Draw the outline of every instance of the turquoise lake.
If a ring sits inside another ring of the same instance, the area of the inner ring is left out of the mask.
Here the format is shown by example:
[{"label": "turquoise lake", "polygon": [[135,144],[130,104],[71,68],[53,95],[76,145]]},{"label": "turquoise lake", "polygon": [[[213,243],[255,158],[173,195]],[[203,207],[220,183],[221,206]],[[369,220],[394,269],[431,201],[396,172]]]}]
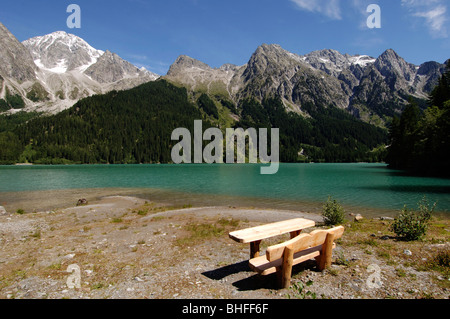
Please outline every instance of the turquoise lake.
[{"label": "turquoise lake", "polygon": [[226,205],[283,208],[303,211],[318,212],[328,196],[332,196],[352,212],[361,212],[371,215],[394,215],[406,204],[411,208],[417,208],[417,204],[425,195],[431,203],[437,202],[437,212],[450,217],[450,179],[408,176],[401,172],[388,169],[385,164],[358,164],[281,164],[278,173],[274,175],[260,175],[260,165],[252,164],[232,164],[146,165],[77,165],[45,166],[0,166],[0,205],[18,203],[32,193],[44,200],[48,196],[66,196],[76,189],[78,193],[85,191],[87,197],[100,189],[113,192],[142,196],[154,200],[158,199],[210,206]]}]

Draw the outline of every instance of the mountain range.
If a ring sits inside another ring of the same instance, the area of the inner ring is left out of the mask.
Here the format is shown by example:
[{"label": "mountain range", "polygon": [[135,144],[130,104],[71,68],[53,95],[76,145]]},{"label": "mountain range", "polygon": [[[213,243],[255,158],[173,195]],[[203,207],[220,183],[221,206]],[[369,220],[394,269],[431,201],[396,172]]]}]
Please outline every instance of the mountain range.
[{"label": "mountain range", "polygon": [[[401,111],[411,97],[423,103],[445,69],[445,64],[431,61],[416,65],[407,62],[390,48],[376,58],[365,55],[351,55],[328,49],[315,51],[305,55],[294,54],[275,44],[263,44],[257,48],[245,65],[239,66],[228,64],[215,68],[188,56],[180,55],[163,78],[194,93],[206,93],[217,103],[227,100],[238,107],[242,101],[250,97],[261,101],[266,97],[279,96],[287,110],[308,116],[308,105],[332,106],[345,110],[366,122],[383,127],[393,115]],[[80,37],[60,31],[19,42],[4,25],[0,24],[0,99],[4,99],[0,106],[0,111],[12,112],[16,109],[57,113],[72,106],[82,98],[115,90],[124,90],[158,79],[159,75],[133,65],[112,52],[95,49]]]},{"label": "mountain range", "polygon": [[292,53],[275,44],[262,44],[253,54],[248,63],[242,66],[226,64],[218,68],[212,68],[204,63],[187,56],[180,56],[170,68],[165,78],[175,83],[179,83],[193,91],[199,91],[214,96],[225,96],[236,104],[249,96],[260,100],[268,96],[280,96],[288,109],[298,113],[305,113],[304,106],[310,104],[327,106],[331,105],[341,109],[347,110],[358,118],[370,123],[382,126],[385,122],[407,104],[410,96],[419,101],[425,101],[445,69],[445,65],[437,62],[427,62],[418,66],[407,62],[392,49],[387,50],[377,58],[364,55],[350,55],[327,49],[313,52],[303,56]]}]

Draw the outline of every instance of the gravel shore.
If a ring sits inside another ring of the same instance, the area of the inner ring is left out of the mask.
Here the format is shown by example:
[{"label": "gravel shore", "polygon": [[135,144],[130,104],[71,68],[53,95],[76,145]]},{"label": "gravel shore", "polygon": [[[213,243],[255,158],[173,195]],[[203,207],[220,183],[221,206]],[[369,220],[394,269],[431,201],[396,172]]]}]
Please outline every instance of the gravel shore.
[{"label": "gravel shore", "polygon": [[[21,214],[11,213],[0,216],[0,298],[7,299],[242,299],[324,298],[329,299],[408,299],[425,298],[446,299],[450,297],[449,273],[429,266],[436,255],[449,250],[449,220],[434,220],[427,237],[421,242],[408,243],[398,241],[388,230],[389,220],[363,219],[357,223],[349,215],[344,234],[333,253],[333,265],[327,270],[319,273],[313,260],[294,267],[292,285],[289,289],[277,290],[275,275],[261,277],[248,268],[249,246],[235,242],[228,237],[228,232],[270,222],[299,217],[315,220],[317,227],[321,227],[322,216],[301,212],[239,207],[194,207],[155,203],[140,198],[125,196],[107,196],[85,205],[50,211]],[[282,236],[263,242],[261,248],[288,239]]]}]

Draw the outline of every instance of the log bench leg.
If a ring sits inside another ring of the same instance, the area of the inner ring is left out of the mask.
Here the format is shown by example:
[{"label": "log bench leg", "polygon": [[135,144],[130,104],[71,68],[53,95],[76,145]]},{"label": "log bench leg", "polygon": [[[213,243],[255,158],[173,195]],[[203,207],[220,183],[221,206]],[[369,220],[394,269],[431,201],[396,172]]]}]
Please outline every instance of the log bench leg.
[{"label": "log bench leg", "polygon": [[322,271],[330,267],[332,263],[332,253],[334,237],[334,233],[328,233],[326,237],[324,244],[322,245],[322,249],[321,254],[318,261],[319,270]]},{"label": "log bench leg", "polygon": [[259,257],[260,245],[261,241],[250,242],[250,259],[252,259],[258,257]]},{"label": "log bench leg", "polygon": [[292,272],[293,262],[294,250],[290,247],[289,246],[285,248],[282,259],[283,259],[281,266],[276,267],[276,272],[278,287],[281,289],[286,289],[290,287]]},{"label": "log bench leg", "polygon": [[293,263],[294,250],[291,246],[287,246],[284,251],[283,256],[283,260],[281,270],[281,275],[278,279],[282,281],[279,284],[282,289],[286,289],[290,287],[292,271]]}]

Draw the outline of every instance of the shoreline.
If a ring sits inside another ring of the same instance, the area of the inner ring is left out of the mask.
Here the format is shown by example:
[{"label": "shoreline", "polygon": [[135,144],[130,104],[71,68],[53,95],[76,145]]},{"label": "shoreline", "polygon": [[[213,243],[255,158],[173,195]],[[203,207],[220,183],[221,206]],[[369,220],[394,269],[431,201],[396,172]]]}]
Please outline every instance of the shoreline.
[{"label": "shoreline", "polygon": [[[217,194],[203,194],[182,192],[164,189],[148,188],[86,188],[81,189],[69,189],[30,191],[7,192],[0,192],[0,206],[3,206],[7,212],[14,213],[19,209],[21,209],[28,213],[40,211],[51,211],[63,209],[76,204],[78,200],[83,198],[89,201],[99,201],[102,197],[113,196],[130,196],[149,201],[158,202],[170,205],[191,205],[197,207],[221,206],[222,207],[243,207],[261,209],[279,210],[296,212],[301,211],[309,214],[320,215],[322,211],[322,207],[324,203],[317,202],[245,197],[223,195]],[[385,217],[395,217],[400,213],[400,209],[390,209],[359,207],[355,207],[347,205],[343,205],[347,215],[351,214],[355,215],[359,214],[368,218]],[[450,213],[445,212],[435,212],[435,216],[446,219],[450,219]]]}]

